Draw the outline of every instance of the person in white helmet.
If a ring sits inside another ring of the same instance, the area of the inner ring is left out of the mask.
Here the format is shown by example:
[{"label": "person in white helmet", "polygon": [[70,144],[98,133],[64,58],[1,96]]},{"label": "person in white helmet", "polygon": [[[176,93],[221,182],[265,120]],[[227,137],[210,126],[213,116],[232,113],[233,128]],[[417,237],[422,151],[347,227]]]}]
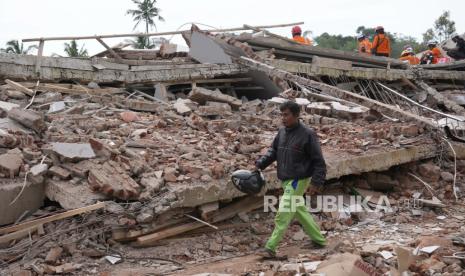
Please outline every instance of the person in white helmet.
[{"label": "person in white helmet", "polygon": [[437,46],[438,44],[438,42],[434,40],[430,40],[427,44],[429,51],[430,52],[425,53],[425,56],[429,55],[432,56],[432,59],[430,63],[434,64],[438,63],[438,60],[443,57],[443,56],[440,50]]},{"label": "person in white helmet", "polygon": [[372,45],[366,35],[362,34],[361,34],[357,36],[358,44],[358,52],[362,54],[366,54],[371,55],[371,49]]},{"label": "person in white helmet", "polygon": [[401,54],[400,60],[405,61],[412,65],[416,65],[420,63],[420,59],[415,56],[414,52],[412,47],[407,47]]}]

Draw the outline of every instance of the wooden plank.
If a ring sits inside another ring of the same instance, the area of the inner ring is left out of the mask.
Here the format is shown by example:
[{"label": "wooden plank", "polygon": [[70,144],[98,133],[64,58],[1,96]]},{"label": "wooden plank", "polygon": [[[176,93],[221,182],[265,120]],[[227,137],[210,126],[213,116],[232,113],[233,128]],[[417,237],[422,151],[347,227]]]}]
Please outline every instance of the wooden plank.
[{"label": "wooden plank", "polygon": [[[239,201],[231,204],[224,208],[217,210],[212,218],[213,223],[219,222],[233,217],[239,213],[246,212],[259,208],[263,205],[263,197],[247,197]],[[137,239],[136,245],[141,246],[148,246],[159,240],[169,237],[173,236],[205,226],[202,222],[191,222],[160,231],[155,233],[139,237]]]},{"label": "wooden plank", "polygon": [[141,246],[148,246],[157,241],[162,239],[180,234],[189,231],[199,228],[204,226],[204,224],[199,222],[190,222],[192,223],[188,223],[177,226],[164,230],[151,234],[139,237],[137,239],[136,245]]},{"label": "wooden plank", "polygon": [[37,57],[35,68],[35,72],[38,73],[40,73],[41,62],[42,60],[44,45],[44,40],[40,40],[39,45]]},{"label": "wooden plank", "polygon": [[21,239],[37,231],[40,225],[41,224],[23,229],[20,230],[15,232],[0,236],[0,247],[3,247],[9,245],[7,244],[14,240]]},{"label": "wooden plank", "polygon": [[17,90],[26,94],[32,97],[34,94],[34,93],[31,89],[27,88],[20,84],[16,82],[12,81],[8,79],[5,80],[5,81],[8,85],[9,86],[13,89]]},{"label": "wooden plank", "polygon": [[96,40],[106,48],[117,60],[121,60],[122,59],[120,55],[119,55],[110,47],[99,37],[97,37]]},{"label": "wooden plank", "polygon": [[274,37],[288,42],[292,44],[301,44],[298,42],[293,40],[286,37],[281,36],[270,32],[266,30],[261,29],[261,28],[254,27],[246,24],[244,24],[244,28],[248,28],[252,30],[254,30],[258,32],[263,32],[268,35]]},{"label": "wooden plank", "polygon": [[68,211],[50,216],[30,221],[25,222],[20,224],[2,228],[0,228],[0,234],[4,234],[26,229],[30,227],[36,226],[47,223],[66,218],[81,214],[87,212],[96,210],[101,209],[105,207],[105,202],[99,202],[98,203],[88,206]]},{"label": "wooden plank", "polygon": [[[181,34],[184,32],[188,32],[191,30],[184,30],[180,31],[163,32],[151,33],[133,33],[119,34],[105,35],[83,36],[78,36],[56,37],[34,38],[22,39],[22,42],[30,42],[44,40],[44,41],[57,40],[77,40],[88,39],[105,38],[128,37],[137,37],[141,36],[142,37],[159,36]],[[255,26],[255,28],[272,28],[285,27],[299,25],[303,25],[305,22],[298,22],[294,23],[290,23],[273,25]],[[240,27],[234,28],[218,29],[208,30],[210,32],[228,32],[248,30],[248,28]]]}]

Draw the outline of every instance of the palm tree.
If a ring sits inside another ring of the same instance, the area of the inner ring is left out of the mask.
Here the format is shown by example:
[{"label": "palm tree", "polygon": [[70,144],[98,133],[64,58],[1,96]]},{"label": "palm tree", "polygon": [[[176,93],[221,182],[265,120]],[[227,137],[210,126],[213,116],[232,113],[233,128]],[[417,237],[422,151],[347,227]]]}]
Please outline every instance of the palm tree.
[{"label": "palm tree", "polygon": [[32,49],[36,49],[38,48],[37,45],[31,45],[24,49],[24,44],[19,42],[18,40],[11,40],[6,43],[7,48],[3,50],[7,53],[24,54],[28,54]]},{"label": "palm tree", "polygon": [[151,42],[150,38],[143,36],[139,36],[134,40],[128,39],[127,42],[131,44],[132,48],[137,49],[151,49],[155,48],[156,45],[155,44]]},{"label": "palm tree", "polygon": [[66,54],[70,57],[87,57],[88,55],[88,53],[86,49],[84,49],[84,43],[79,50],[78,45],[75,40],[73,40],[69,43],[64,43],[65,48],[64,50]]},{"label": "palm tree", "polygon": [[154,20],[156,17],[160,21],[164,21],[164,18],[160,14],[160,9],[155,6],[157,0],[132,0],[133,3],[137,5],[137,9],[131,9],[127,10],[126,14],[131,15],[136,23],[134,26],[133,31],[141,22],[145,22],[145,30],[147,34],[150,27],[154,27],[156,31],[156,25]]}]

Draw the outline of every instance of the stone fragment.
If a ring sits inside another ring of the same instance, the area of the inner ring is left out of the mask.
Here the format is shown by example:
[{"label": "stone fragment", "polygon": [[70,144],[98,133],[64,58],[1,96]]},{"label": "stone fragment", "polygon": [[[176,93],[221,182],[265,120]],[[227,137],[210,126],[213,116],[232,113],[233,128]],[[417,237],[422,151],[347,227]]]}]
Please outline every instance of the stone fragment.
[{"label": "stone fragment", "polygon": [[51,144],[51,150],[65,161],[70,161],[75,162],[86,159],[95,158],[96,156],[90,144],[88,143],[62,143],[56,142]]},{"label": "stone fragment", "polygon": [[55,180],[48,178],[45,185],[45,194],[47,198],[60,204],[60,206],[67,210],[75,209],[91,205],[99,201],[107,200],[107,196],[102,194],[93,192],[86,181],[80,184],[74,184],[70,181]]},{"label": "stone fragment", "polygon": [[453,182],[454,176],[452,173],[448,172],[441,172],[440,175],[442,180],[444,180],[446,182]]},{"label": "stone fragment", "polygon": [[55,176],[63,180],[69,179],[71,177],[71,173],[67,170],[59,166],[53,166],[49,169],[49,173],[53,176]]},{"label": "stone fragment", "polygon": [[55,264],[61,255],[63,251],[63,248],[59,247],[54,247],[50,249],[45,258],[45,262],[48,264]]},{"label": "stone fragment", "polygon": [[54,102],[50,104],[49,108],[48,113],[56,113],[62,111],[66,108],[66,105],[64,101],[57,101],[59,102]]},{"label": "stone fragment", "polygon": [[125,111],[125,112],[120,113],[120,116],[122,120],[128,123],[131,122],[140,120],[140,119],[137,113],[129,111]]},{"label": "stone fragment", "polygon": [[37,133],[41,133],[46,127],[45,120],[44,122],[43,114],[40,113],[32,110],[27,110],[19,108],[12,108],[8,113],[8,117],[14,120],[20,124],[37,132]]},{"label": "stone fragment", "polygon": [[48,165],[43,163],[42,164],[38,164],[31,167],[29,171],[30,172],[32,176],[36,176],[43,175],[47,172],[48,169]]},{"label": "stone fragment", "polygon": [[9,98],[14,99],[22,100],[23,99],[27,98],[27,96],[23,93],[19,91],[15,90],[6,90],[6,94]]},{"label": "stone fragment", "polygon": [[121,199],[125,200],[132,199],[136,199],[140,193],[139,186],[127,173],[119,164],[113,161],[106,161],[103,165],[99,165],[94,168],[90,169],[88,179],[89,184],[91,188],[95,191],[99,191],[107,195],[115,197]]},{"label": "stone fragment", "polygon": [[160,109],[160,105],[158,103],[140,100],[127,100],[126,103],[127,108],[137,111],[150,112],[155,112]]},{"label": "stone fragment", "polygon": [[22,156],[19,154],[10,153],[7,153],[0,155],[0,172],[2,173],[6,176],[10,178],[13,178],[18,175],[23,162]]},{"label": "stone fragment", "polygon": [[425,181],[430,181],[435,182],[439,180],[441,171],[440,167],[437,166],[432,163],[424,163],[418,166],[418,172],[420,175],[421,176],[427,178]]},{"label": "stone fragment", "polygon": [[18,104],[2,101],[0,101],[0,110],[3,110],[8,112],[9,111],[14,108],[19,108],[19,105]]},{"label": "stone fragment", "polygon": [[216,102],[208,102],[208,104],[204,106],[200,106],[198,110],[197,111],[199,115],[204,116],[219,116],[224,115],[222,116],[230,115],[231,113],[231,108],[228,104]]},{"label": "stone fragment", "polygon": [[188,105],[188,102],[192,102],[190,101],[191,100],[178,98],[176,102],[173,105],[173,106],[180,115],[184,115],[188,114],[193,111],[192,110]]}]

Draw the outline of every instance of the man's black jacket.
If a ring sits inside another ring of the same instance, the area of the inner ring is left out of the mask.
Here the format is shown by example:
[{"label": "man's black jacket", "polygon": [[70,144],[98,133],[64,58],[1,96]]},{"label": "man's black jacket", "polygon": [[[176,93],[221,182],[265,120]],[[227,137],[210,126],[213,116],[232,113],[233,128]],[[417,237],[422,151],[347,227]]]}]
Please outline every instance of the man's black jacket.
[{"label": "man's black jacket", "polygon": [[318,186],[323,185],[326,177],[326,165],[321,150],[318,138],[316,134],[312,129],[308,128],[299,122],[298,125],[292,128],[281,128],[275,138],[271,147],[266,154],[256,161],[256,166],[263,170],[277,159],[277,175],[280,180],[297,179],[312,177],[312,184]]}]

